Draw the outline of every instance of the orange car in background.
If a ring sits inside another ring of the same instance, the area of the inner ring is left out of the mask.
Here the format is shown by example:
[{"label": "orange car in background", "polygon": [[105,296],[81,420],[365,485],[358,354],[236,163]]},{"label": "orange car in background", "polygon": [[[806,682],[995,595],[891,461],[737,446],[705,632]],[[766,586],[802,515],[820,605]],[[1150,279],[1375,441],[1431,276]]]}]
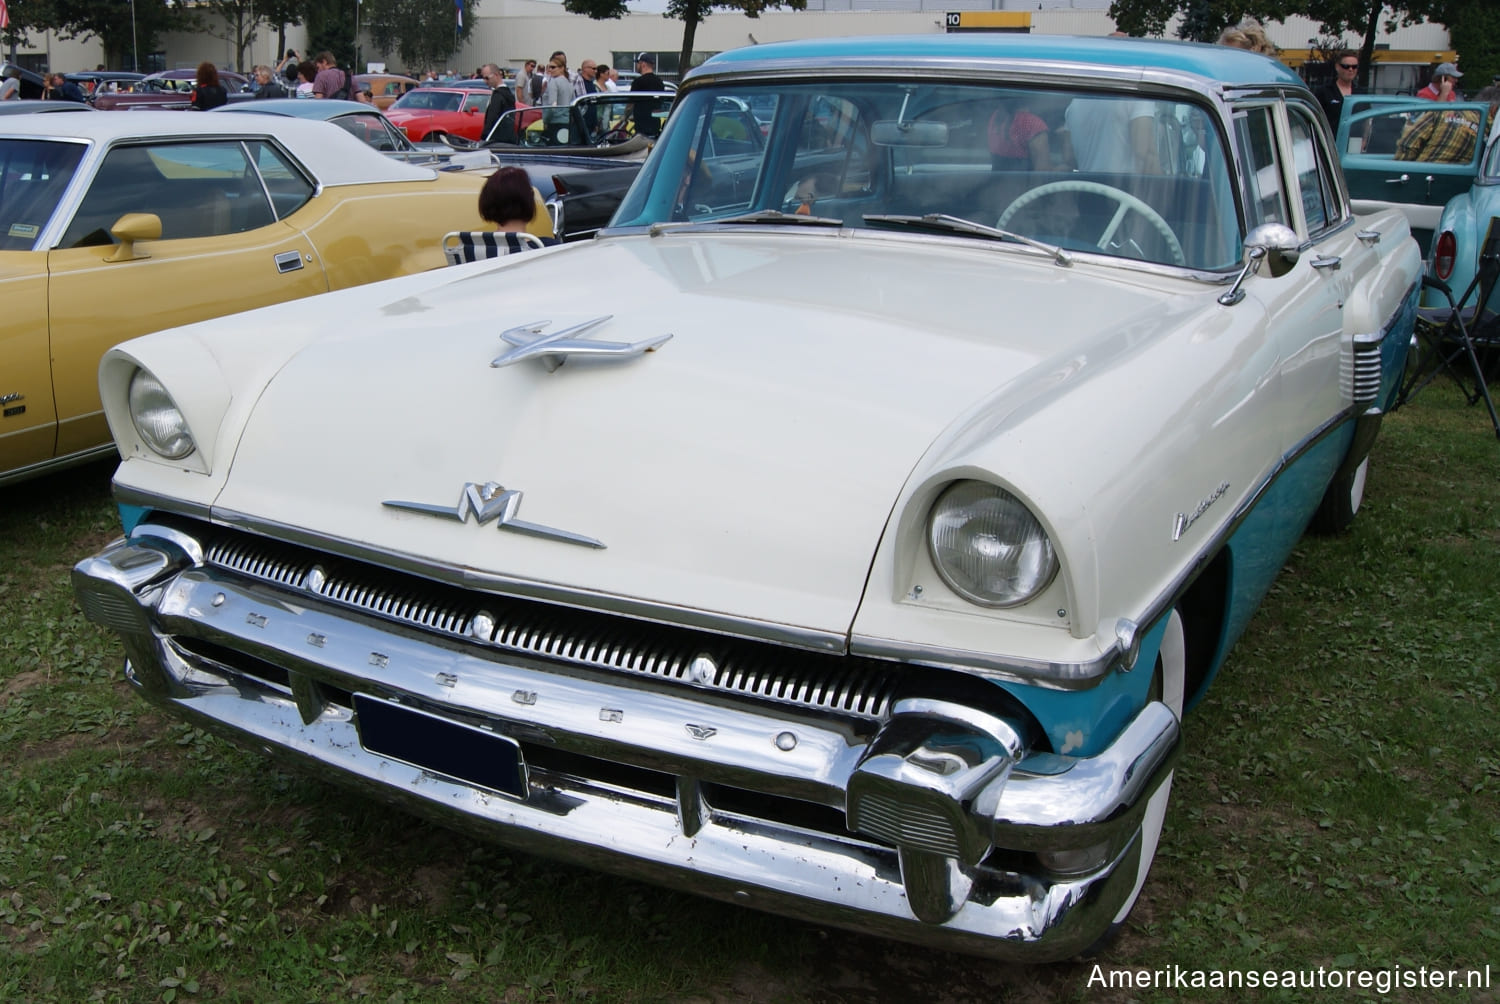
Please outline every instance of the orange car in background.
[{"label": "orange car in background", "polygon": [[411,89],[417,87],[419,82],[413,78],[397,74],[377,73],[355,74],[353,79],[356,90],[371,90],[373,104],[382,110],[390,107],[397,99]]}]

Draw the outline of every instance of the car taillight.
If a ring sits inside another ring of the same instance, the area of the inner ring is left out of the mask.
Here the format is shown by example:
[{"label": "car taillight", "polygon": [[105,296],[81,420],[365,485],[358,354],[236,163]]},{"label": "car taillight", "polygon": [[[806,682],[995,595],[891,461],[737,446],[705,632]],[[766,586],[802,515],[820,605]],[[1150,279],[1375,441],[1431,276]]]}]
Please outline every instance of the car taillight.
[{"label": "car taillight", "polygon": [[1445,281],[1452,275],[1456,253],[1456,240],[1452,231],[1444,231],[1440,235],[1435,248],[1433,257],[1435,277]]}]

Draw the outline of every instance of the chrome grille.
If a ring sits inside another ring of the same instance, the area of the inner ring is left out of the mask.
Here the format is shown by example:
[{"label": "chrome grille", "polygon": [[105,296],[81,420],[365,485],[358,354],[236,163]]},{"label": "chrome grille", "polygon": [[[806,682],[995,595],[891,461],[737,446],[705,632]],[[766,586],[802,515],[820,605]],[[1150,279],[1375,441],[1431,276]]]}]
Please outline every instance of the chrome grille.
[{"label": "chrome grille", "polygon": [[883,795],[866,795],[858,803],[857,826],[860,831],[895,845],[955,857],[959,857],[959,840],[949,819],[941,813],[908,803],[903,803]]},{"label": "chrome grille", "polygon": [[[902,667],[881,661],[821,654],[537,602],[475,592],[223,528],[194,528],[203,543],[206,563],[282,587],[300,589],[361,612],[509,652],[601,670],[642,675],[746,696],[884,721],[904,673]],[[705,654],[714,664],[713,678],[694,678],[693,661]],[[482,612],[494,620],[494,630],[475,635],[475,617]]]}]

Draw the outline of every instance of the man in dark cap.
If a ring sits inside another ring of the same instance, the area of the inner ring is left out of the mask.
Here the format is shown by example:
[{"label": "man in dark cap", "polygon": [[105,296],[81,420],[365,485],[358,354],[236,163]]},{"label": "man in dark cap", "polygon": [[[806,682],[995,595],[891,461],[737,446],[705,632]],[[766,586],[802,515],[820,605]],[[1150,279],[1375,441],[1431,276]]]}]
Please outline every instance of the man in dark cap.
[{"label": "man in dark cap", "polygon": [[[637,55],[636,66],[638,76],[632,81],[630,90],[636,92],[661,92],[665,90],[664,82],[656,73],[656,58],[650,53],[642,52]],[[633,115],[637,134],[654,137],[659,133],[660,125],[655,116],[652,102],[641,101],[636,103]]]}]

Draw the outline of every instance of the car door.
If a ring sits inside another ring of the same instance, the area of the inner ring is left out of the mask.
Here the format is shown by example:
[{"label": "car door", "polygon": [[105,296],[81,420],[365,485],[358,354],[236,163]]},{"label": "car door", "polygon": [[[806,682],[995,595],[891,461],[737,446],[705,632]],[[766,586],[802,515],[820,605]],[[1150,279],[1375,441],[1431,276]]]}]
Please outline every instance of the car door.
[{"label": "car door", "polygon": [[53,458],[56,438],[56,413],[52,389],[51,355],[47,323],[47,253],[36,248],[87,150],[84,143],[18,136],[0,141],[0,432],[0,483],[11,473]]},{"label": "car door", "polygon": [[1343,207],[1314,211],[1311,202],[1331,199],[1310,186],[1306,193],[1297,157],[1317,156],[1317,146],[1308,147],[1308,131],[1315,142],[1322,133],[1311,127],[1308,116],[1299,110],[1278,116],[1281,106],[1269,101],[1238,107],[1234,122],[1247,163],[1244,179],[1248,230],[1275,223],[1295,230],[1304,249],[1281,275],[1275,265],[1263,265],[1254,280],[1246,283],[1245,290],[1259,305],[1275,359],[1278,411],[1267,419],[1277,427],[1282,449],[1292,456],[1341,408],[1337,364],[1343,326],[1341,297],[1345,280],[1335,265],[1324,262],[1354,251],[1333,228],[1344,221]]},{"label": "car door", "polygon": [[456,134],[475,141],[480,139],[485,115],[491,96],[491,92],[475,90],[464,95],[460,110],[458,124],[455,130]]},{"label": "car door", "polygon": [[1338,126],[1337,147],[1356,213],[1391,207],[1404,212],[1423,253],[1427,254],[1443,206],[1453,197],[1468,190],[1476,176],[1488,125],[1488,104],[1464,102],[1438,103],[1407,97],[1356,95],[1348,100]]},{"label": "car door", "polygon": [[[1311,337],[1286,339],[1282,386],[1288,407],[1288,446],[1296,449],[1352,404],[1352,387],[1346,377],[1352,363],[1353,337],[1372,326],[1359,306],[1366,287],[1380,267],[1379,235],[1370,232],[1348,213],[1332,151],[1328,149],[1320,122],[1321,112],[1310,103],[1288,102],[1285,158],[1296,231],[1306,239],[1297,268],[1305,268],[1303,308]],[[1393,292],[1392,302],[1399,301],[1400,292]]]},{"label": "car door", "polygon": [[[106,153],[57,245],[48,253],[50,333],[58,424],[57,451],[59,456],[109,441],[96,385],[98,361],[106,349],[136,335],[326,291],[326,277],[309,239],[281,220],[309,199],[315,187],[269,142],[167,140],[117,145]],[[152,214],[160,220],[160,238],[123,242],[110,233],[122,216],[132,213]]]}]

